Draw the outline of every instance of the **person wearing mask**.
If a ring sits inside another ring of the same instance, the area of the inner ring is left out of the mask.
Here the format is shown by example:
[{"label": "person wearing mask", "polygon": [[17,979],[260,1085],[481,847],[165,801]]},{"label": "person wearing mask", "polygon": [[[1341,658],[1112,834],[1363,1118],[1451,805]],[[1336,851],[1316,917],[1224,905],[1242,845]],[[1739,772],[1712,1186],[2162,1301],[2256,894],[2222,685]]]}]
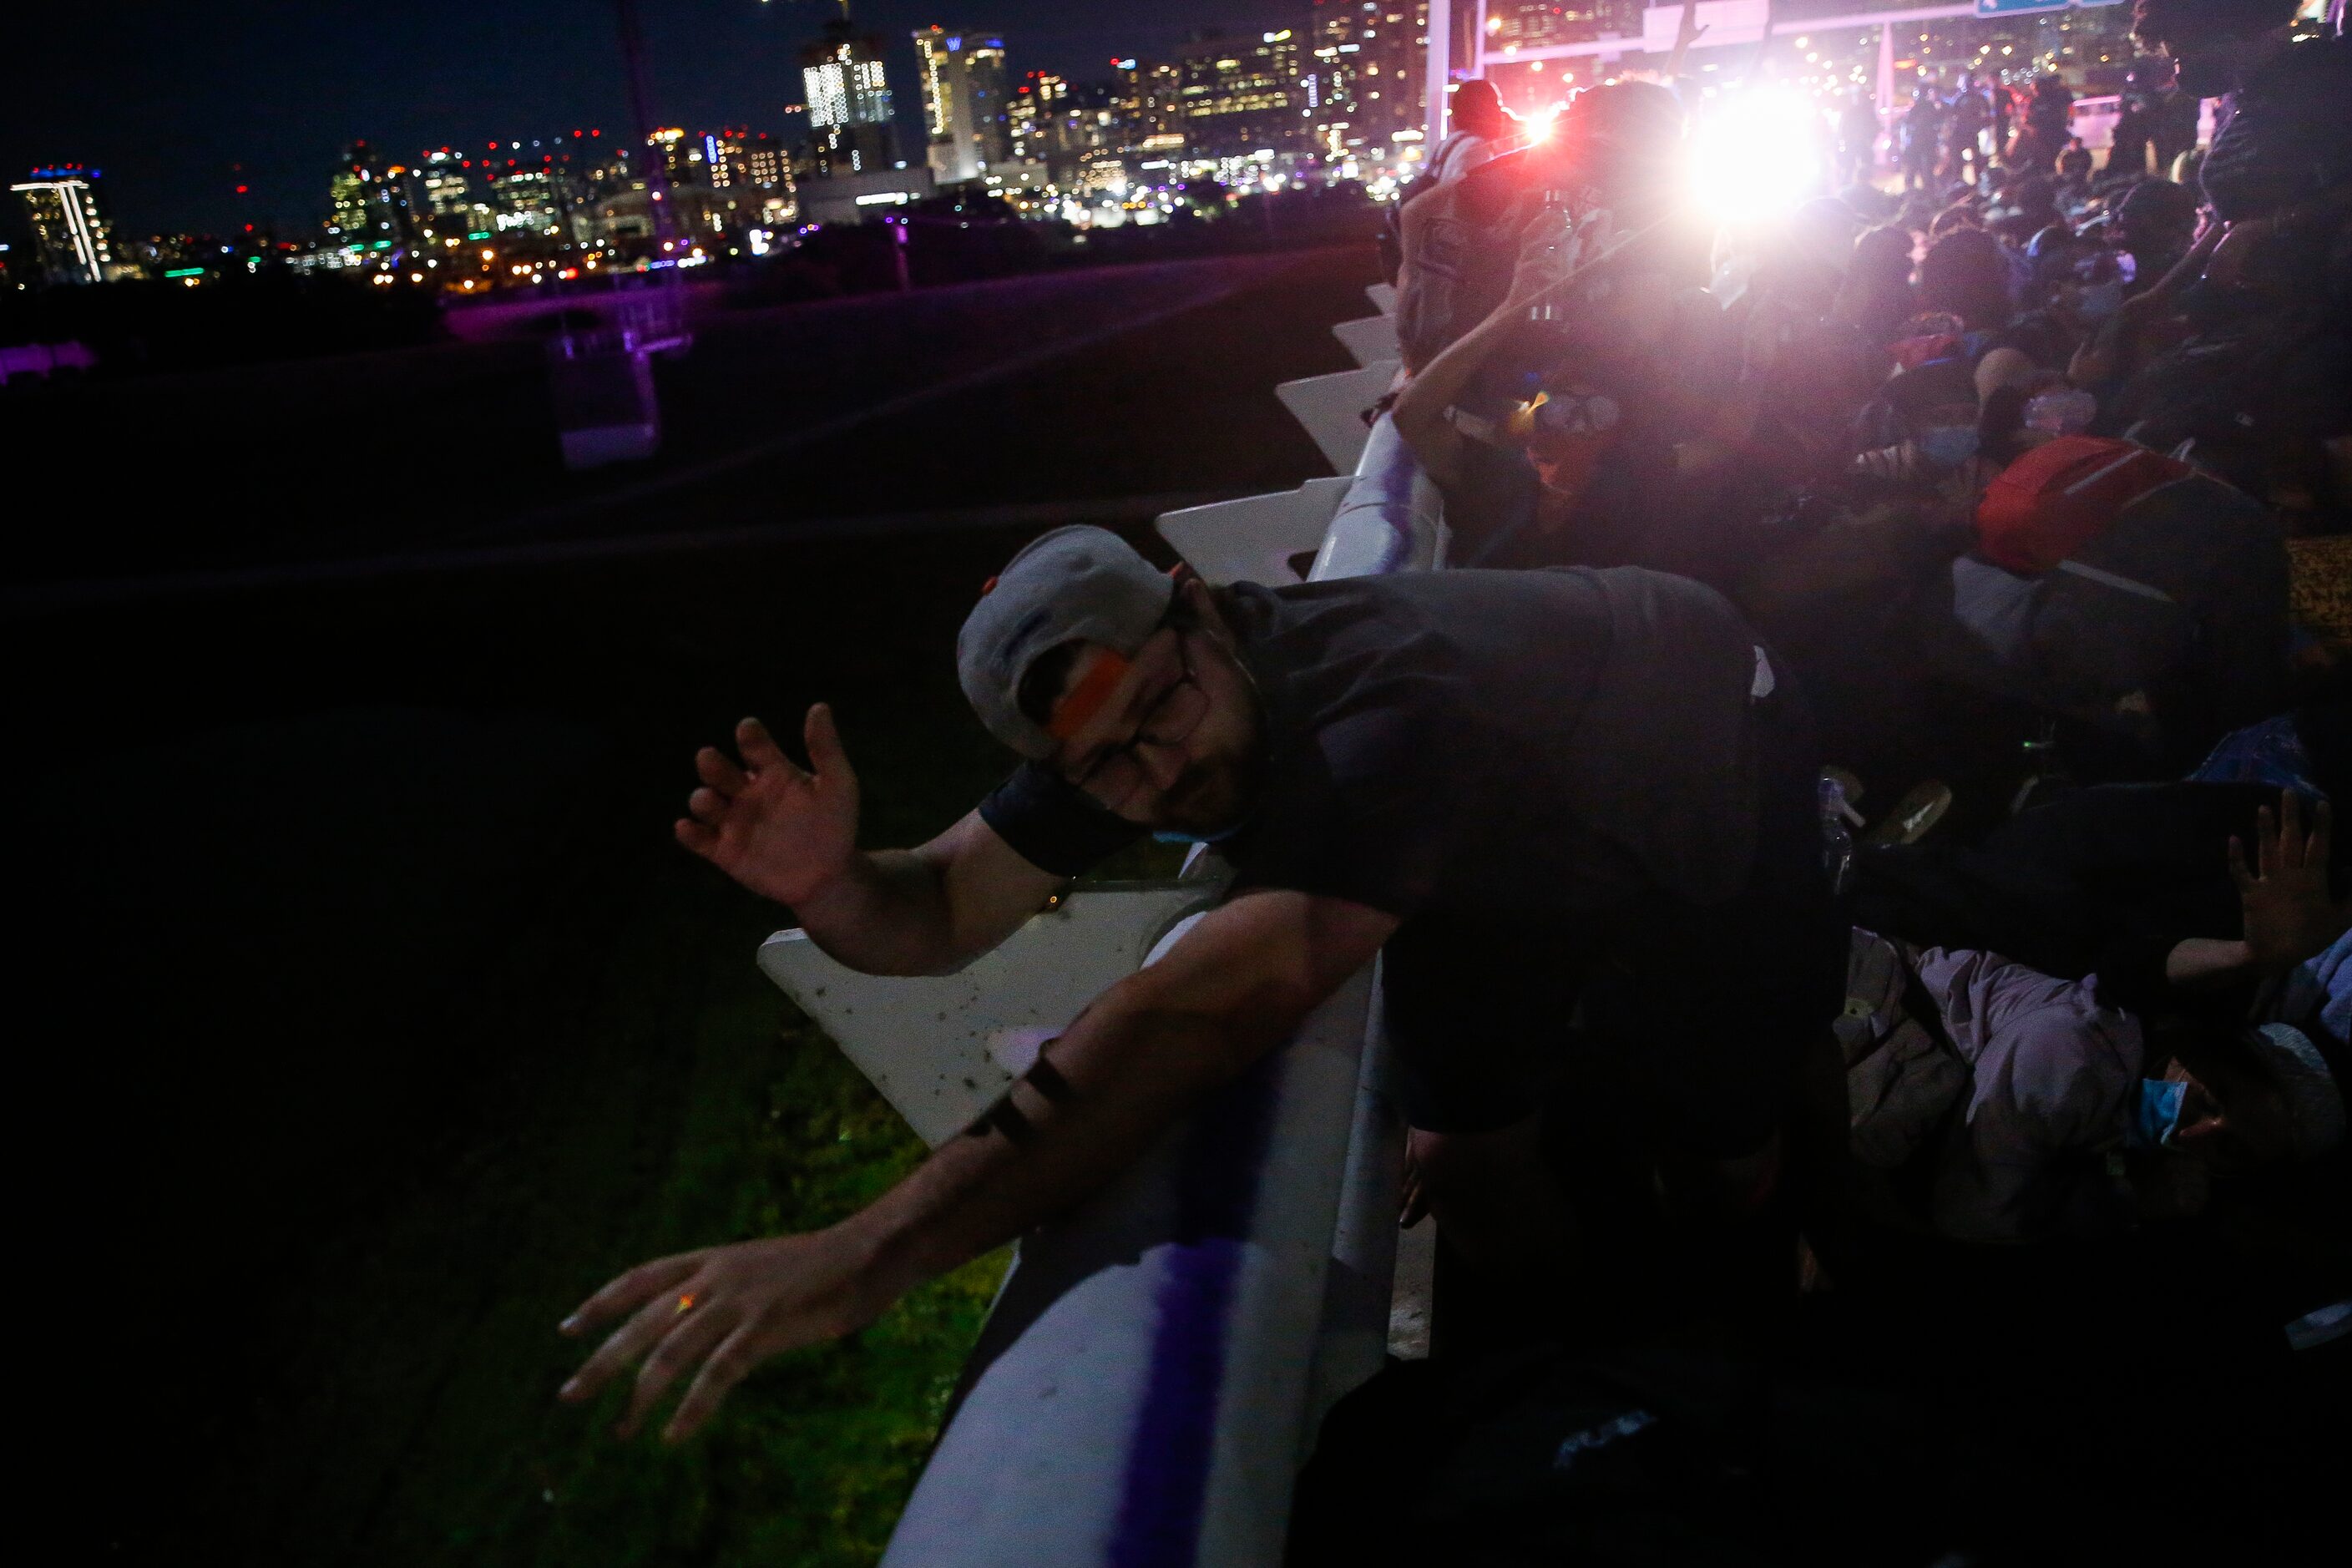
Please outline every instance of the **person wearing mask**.
[{"label": "person wearing mask", "polygon": [[2284,0],[2135,0],[2134,36],[2142,45],[2159,48],[2175,63],[2181,91],[2200,99],[2222,99],[2219,126],[2198,172],[2207,202],[2230,230],[2215,256],[2208,277],[2227,287],[2243,274],[2245,259],[2277,237],[2291,242],[2271,267],[2280,273],[2307,272],[2317,265],[2352,203],[2352,39],[2330,35],[2294,42],[2292,23],[2297,7]]},{"label": "person wearing mask", "polygon": [[[2214,217],[2200,274],[2178,290],[2173,302],[2185,334],[2149,359],[2102,408],[2107,426],[2165,450],[2188,449],[2202,467],[2285,512],[2339,513],[2352,498],[2352,394],[2341,368],[2352,352],[2340,261],[2352,198],[2352,41],[2335,36],[2294,39],[2291,6],[2264,0],[2144,0],[2135,12],[2137,36],[2174,60],[2184,92],[2221,100],[2221,125],[2196,176]],[[2128,367],[2132,343],[2113,363]]]},{"label": "person wearing mask", "polygon": [[2321,1160],[2344,1141],[2343,1096],[2323,1054],[2307,1033],[2285,1022],[2242,1027],[2165,1027],[2100,1002],[2096,979],[2061,980],[1988,951],[1901,944],[1856,930],[1852,991],[1894,982],[1904,994],[1866,1023],[1852,1002],[1841,1031],[1853,1037],[1847,1076],[1856,1163],[1866,1213],[1963,1242],[2015,1244],[2110,1234],[2140,1222],[2190,1217],[2206,1208],[2214,1181]]},{"label": "person wearing mask", "polygon": [[2145,178],[2132,185],[2116,207],[2115,231],[2119,247],[2133,258],[2133,277],[2125,289],[2128,297],[2154,288],[2187,253],[2196,235],[2199,216],[2195,193],[2163,178]]},{"label": "person wearing mask", "polygon": [[[2328,1060],[2352,1025],[2352,907],[2334,896],[2330,810],[2286,790],[2254,816],[2252,854],[2233,837],[2210,875],[2205,828],[2262,791],[2179,785],[2103,801],[2095,790],[2020,818],[2011,836],[2076,832],[2119,810],[2133,863],[2132,902],[2186,892],[2171,862],[2192,865],[2208,930],[2233,925],[2236,937],[2161,935],[2164,916],[2128,934],[2099,935],[2096,963],[2069,956],[2105,915],[2057,869],[2066,858],[2043,855],[2012,862],[1979,852],[1945,860],[1920,847],[1864,856],[1863,912],[1899,934],[1856,929],[1850,950],[1847,1008],[1837,1028],[1847,1064],[1856,1163],[1872,1211],[1964,1241],[2018,1243],[2093,1234],[2200,1211],[2215,1180],[2324,1158],[2345,1139],[2345,1092]],[[2033,949],[2037,926],[2067,932],[2042,959],[2023,963],[1981,942],[2003,900],[2031,898],[2009,934]],[[2177,837],[2150,846],[2149,828]]]}]

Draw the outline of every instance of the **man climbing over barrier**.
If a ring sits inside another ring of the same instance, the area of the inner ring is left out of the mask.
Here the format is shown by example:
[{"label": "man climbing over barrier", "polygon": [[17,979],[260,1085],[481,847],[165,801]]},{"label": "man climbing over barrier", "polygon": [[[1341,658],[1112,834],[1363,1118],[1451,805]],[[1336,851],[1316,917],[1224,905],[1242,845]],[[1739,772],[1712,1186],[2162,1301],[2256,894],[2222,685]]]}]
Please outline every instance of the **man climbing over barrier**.
[{"label": "man climbing over barrier", "polygon": [[1572,1099],[1587,1131],[1641,1165],[1642,1185],[1720,1213],[1750,1210],[1772,1186],[1794,1068],[1826,1050],[1841,1147],[1843,1094],[1826,1026],[1842,996],[1846,940],[1823,877],[1811,730],[1792,693],[1728,603],[1697,583],[1636,569],[1528,573],[1451,572],[1267,588],[1173,580],[1104,530],[1066,527],[1030,543],[983,594],[959,637],[960,680],[985,726],[1026,760],[971,814],[915,850],[857,851],[858,785],[826,708],[809,711],[804,770],[752,719],[738,727],[739,760],[706,747],[679,839],[749,889],[788,905],[825,952],[864,973],[948,972],[1007,938],[1070,879],[1148,831],[1210,841],[1234,873],[1223,899],[1157,962],[1101,994],[987,1113],[867,1209],[820,1233],[738,1243],[650,1262],[609,1283],[564,1323],[567,1333],[619,1324],[562,1392],[585,1400],[641,1358],[625,1433],[680,1379],[692,1378],[667,1432],[689,1434],[760,1360],[865,1325],[912,1286],[1014,1237],[1089,1194],[1202,1097],[1271,1051],[1377,953],[1417,1190],[1464,1257],[1500,1276],[1558,1255],[1582,1218],[1580,1195],[1559,1192],[1538,1138],[1544,1107]]}]

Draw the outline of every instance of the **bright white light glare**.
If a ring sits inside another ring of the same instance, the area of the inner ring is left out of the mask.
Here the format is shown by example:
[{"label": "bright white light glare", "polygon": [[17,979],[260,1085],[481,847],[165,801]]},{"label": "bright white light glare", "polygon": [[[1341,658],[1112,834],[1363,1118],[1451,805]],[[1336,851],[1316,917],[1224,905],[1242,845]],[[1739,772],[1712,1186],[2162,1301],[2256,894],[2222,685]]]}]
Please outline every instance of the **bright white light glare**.
[{"label": "bright white light glare", "polygon": [[1794,206],[1817,190],[1821,180],[1821,116],[1814,106],[1794,93],[1767,88],[1723,97],[1696,128],[1688,143],[1696,200],[1719,219],[1734,221]]},{"label": "bright white light glare", "polygon": [[1547,141],[1554,134],[1562,106],[1557,103],[1550,103],[1532,110],[1521,119],[1521,134],[1528,143],[1539,143]]}]

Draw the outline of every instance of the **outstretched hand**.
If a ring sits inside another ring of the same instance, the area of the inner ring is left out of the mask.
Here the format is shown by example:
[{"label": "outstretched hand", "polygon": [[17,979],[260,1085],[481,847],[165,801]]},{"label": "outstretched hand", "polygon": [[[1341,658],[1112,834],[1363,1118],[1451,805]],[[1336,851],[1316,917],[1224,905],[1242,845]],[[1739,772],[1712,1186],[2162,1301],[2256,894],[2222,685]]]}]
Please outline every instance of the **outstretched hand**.
[{"label": "outstretched hand", "polygon": [[692,1380],[662,1435],[679,1441],[704,1425],[736,1384],[768,1357],[854,1331],[877,1317],[893,1294],[876,1284],[870,1252],[845,1226],[824,1231],[735,1244],[654,1260],[621,1275],[594,1294],[560,1326],[564,1334],[577,1337],[616,1320],[625,1320],[560,1392],[568,1403],[586,1402],[642,1357],[629,1406],[615,1435],[633,1437],[667,1389],[691,1373]]},{"label": "outstretched hand", "polygon": [[2241,840],[2232,836],[2230,847],[2231,871],[2241,896],[2245,942],[2258,967],[2265,973],[2282,973],[2324,951],[2352,924],[2352,900],[2339,904],[2332,899],[2328,878],[2333,813],[2325,800],[2316,805],[2314,826],[2304,832],[2302,798],[2291,791],[2283,791],[2278,813],[2264,805],[2258,814],[2257,861],[2250,867]]},{"label": "outstretched hand", "polygon": [[674,825],[678,841],[753,891],[787,905],[798,905],[827,888],[847,867],[855,852],[859,805],[858,785],[827,704],[812,706],[803,730],[811,766],[804,771],[784,753],[759,719],[745,718],[734,732],[740,763],[716,747],[704,747],[695,758],[702,785],[688,797],[688,815]]}]

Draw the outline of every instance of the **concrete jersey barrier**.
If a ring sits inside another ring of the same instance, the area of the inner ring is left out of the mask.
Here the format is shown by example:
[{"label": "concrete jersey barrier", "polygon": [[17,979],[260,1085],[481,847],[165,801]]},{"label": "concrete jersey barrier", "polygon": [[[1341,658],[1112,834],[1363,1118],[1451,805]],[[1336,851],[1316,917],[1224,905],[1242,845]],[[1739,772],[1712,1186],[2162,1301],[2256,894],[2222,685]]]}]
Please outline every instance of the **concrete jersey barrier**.
[{"label": "concrete jersey barrier", "polygon": [[[1403,1128],[1387,1103],[1374,972],[1367,969],[1320,1006],[1288,1045],[1222,1089],[1078,1210],[1024,1237],[952,1402],[950,1417],[883,1559],[898,1568],[1279,1564],[1296,1470],[1331,1403],[1377,1371],[1386,1350]],[[1222,890],[1214,862],[1200,853],[1180,883],[1078,888],[1005,945],[956,976],[910,981],[859,976],[827,959],[798,932],[780,932],[762,948],[761,967],[824,1026],[908,1121],[934,1142],[956,1133],[1104,984],[1166,950]],[[1287,494],[1168,514],[1162,529],[1212,581],[1296,581],[1312,514],[1324,513],[1311,580],[1442,566],[1445,536],[1433,493],[1384,415],[1371,429],[1344,489],[1327,479]]]}]

